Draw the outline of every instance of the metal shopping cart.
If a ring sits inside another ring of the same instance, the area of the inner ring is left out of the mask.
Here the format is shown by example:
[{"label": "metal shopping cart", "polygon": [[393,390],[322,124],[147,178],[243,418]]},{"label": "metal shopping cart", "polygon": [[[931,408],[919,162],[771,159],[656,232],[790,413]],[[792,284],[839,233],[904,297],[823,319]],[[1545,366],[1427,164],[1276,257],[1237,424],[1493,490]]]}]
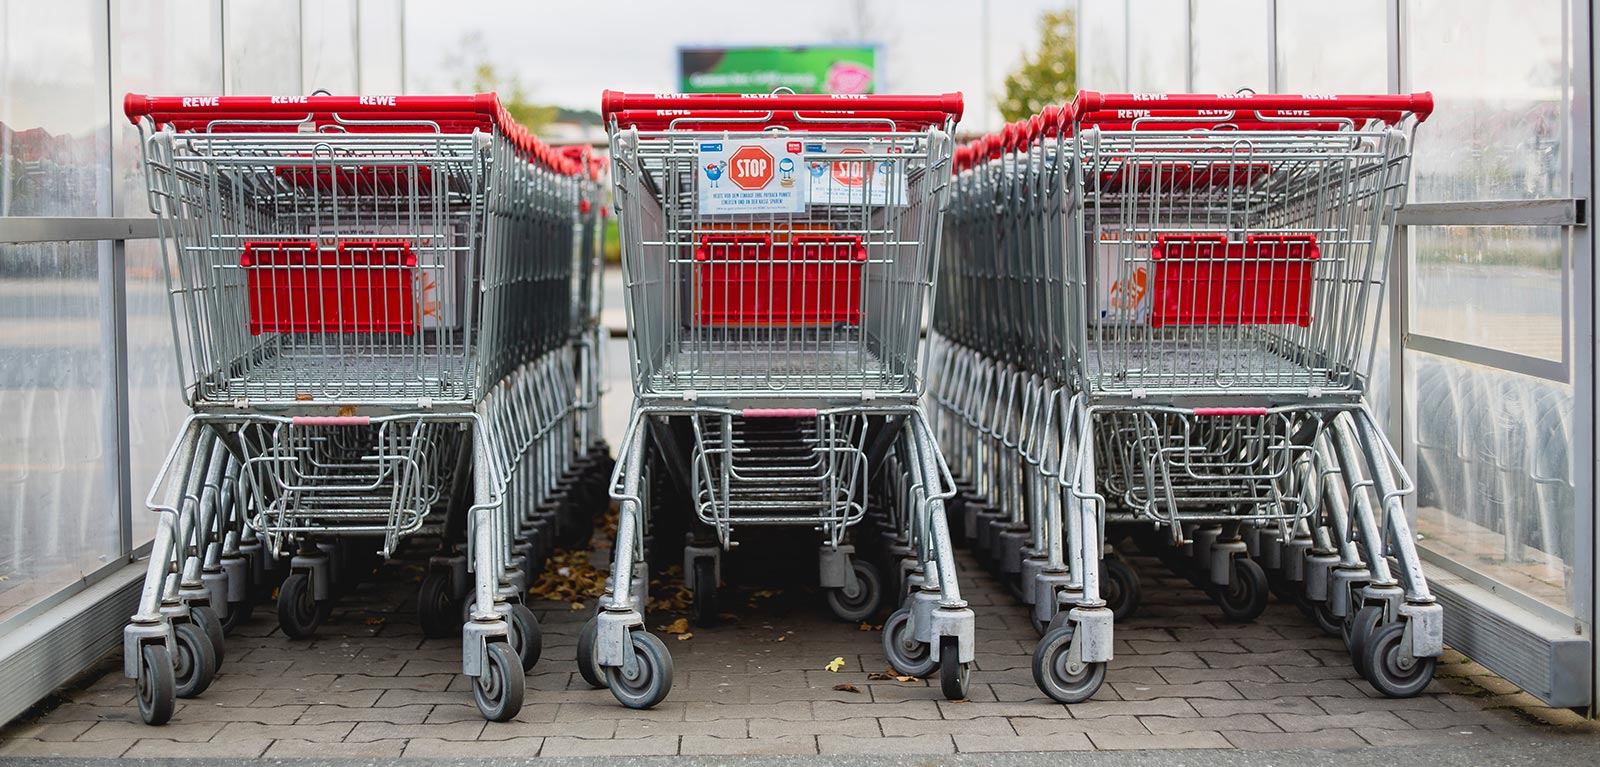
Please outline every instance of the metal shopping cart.
[{"label": "metal shopping cart", "polygon": [[140,714],[153,725],[172,717],[174,697],[203,692],[221,655],[221,631],[209,627],[248,611],[250,590],[284,559],[289,573],[276,590],[279,625],[289,637],[309,637],[328,616],[337,588],[360,572],[349,565],[391,555],[404,539],[427,529],[458,547],[437,557],[418,602],[424,627],[464,632],[464,670],[486,718],[508,720],[522,705],[525,671],[539,658],[539,624],[522,602],[533,543],[551,527],[531,524],[561,477],[588,446],[573,439],[581,397],[572,374],[574,234],[586,168],[546,147],[512,122],[493,94],[457,97],[159,97],[128,95],[124,111],[141,129],[151,209],[159,218],[184,397],[194,410],[159,474],[147,503],[161,515],[140,606],[124,634],[125,673],[139,680]]},{"label": "metal shopping cart", "polygon": [[[944,673],[947,694],[963,696],[972,649],[972,613],[960,599],[941,504],[952,491],[918,404],[924,381],[919,335],[932,281],[949,171],[950,131],[962,108],[959,96],[641,95],[606,92],[603,109],[611,136],[614,189],[621,228],[635,407],[612,487],[621,509],[609,594],[579,641],[580,667],[592,682],[604,678],[623,704],[644,708],[663,700],[671,686],[671,660],[662,644],[642,628],[647,579],[644,541],[670,546],[671,530],[690,527],[684,562],[698,621],[714,620],[722,551],[734,546],[738,529],[780,526],[820,530],[819,580],[833,612],[855,622],[873,614],[882,600],[882,576],[856,555],[848,533],[868,512],[867,489],[891,452],[909,469],[917,489],[904,516],[919,518],[915,578],[892,643]],[[688,509],[674,515],[669,493]]]},{"label": "metal shopping cart", "polygon": [[[1111,651],[1100,569],[1125,571],[1108,581],[1125,605],[1135,583],[1121,565],[1102,565],[1104,525],[1123,522],[1161,529],[1192,555],[1194,576],[1233,619],[1252,619],[1264,606],[1270,583],[1261,562],[1343,620],[1354,663],[1386,695],[1411,695],[1425,687],[1441,647],[1441,611],[1427,591],[1401,502],[1411,483],[1362,397],[1392,245],[1392,215],[1404,199],[1412,132],[1432,109],[1429,96],[1106,95],[1084,92],[1069,107],[1048,111],[961,151],[947,291],[937,330],[966,374],[939,396],[947,441],[970,452],[957,460],[958,475],[1012,449],[1030,484],[1055,473],[1068,492],[991,514],[990,529],[1023,531],[1024,571],[1045,575],[1021,586],[1046,634],[1035,657],[1035,681],[1058,701],[1085,700],[1098,686]],[[963,291],[1021,312],[963,312]],[[1055,509],[1068,507],[1065,557],[1055,552]],[[996,495],[974,485],[973,497],[993,505]],[[1044,430],[1046,447],[1030,446]]]}]

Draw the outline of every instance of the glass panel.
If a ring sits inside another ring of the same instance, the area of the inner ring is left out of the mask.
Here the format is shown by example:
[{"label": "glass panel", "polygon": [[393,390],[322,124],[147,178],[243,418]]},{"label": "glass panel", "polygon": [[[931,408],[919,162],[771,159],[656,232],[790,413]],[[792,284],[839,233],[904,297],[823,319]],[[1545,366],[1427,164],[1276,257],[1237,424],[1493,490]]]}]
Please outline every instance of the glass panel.
[{"label": "glass panel", "polygon": [[121,544],[110,457],[107,451],[107,356],[100,344],[103,330],[98,259],[101,246],[94,242],[0,245],[0,411],[9,415],[0,433],[0,620],[118,558]]},{"label": "glass panel", "polygon": [[356,25],[356,0],[320,0],[312,3],[302,3],[303,92],[308,93],[318,90],[325,90],[334,94],[354,94],[358,91]]},{"label": "glass panel", "polygon": [[[1386,0],[1344,0],[1337,3],[1281,2],[1277,5],[1277,44],[1279,89],[1284,92],[1361,93],[1388,92]],[[1430,120],[1429,133],[1434,125]]]},{"label": "glass panel", "polygon": [[1079,20],[1078,69],[1079,89],[1106,92],[1121,92],[1127,90],[1125,71],[1127,64],[1127,0],[1091,0],[1078,3]]},{"label": "glass panel", "polygon": [[1128,43],[1132,52],[1129,82],[1130,90],[1142,92],[1181,92],[1186,90],[1186,41],[1188,30],[1185,25],[1187,0],[1129,0],[1132,23]]},{"label": "glass panel", "polygon": [[1573,420],[1572,387],[1408,350],[1406,357],[1407,398],[1416,404],[1418,534],[1423,548],[1568,613],[1574,610],[1572,580],[1576,526],[1571,445],[1580,432]]},{"label": "glass panel", "polygon": [[1268,0],[1204,0],[1191,3],[1191,54],[1193,71],[1192,88],[1199,92],[1233,93],[1243,88],[1265,93],[1269,91],[1268,32]]},{"label": "glass panel", "polygon": [[301,74],[301,56],[300,3],[285,3],[278,0],[228,0],[224,5],[228,93],[240,95],[304,95]]},{"label": "glass panel", "polygon": [[[152,240],[126,242],[124,257],[126,281],[129,406],[128,416],[131,505],[135,546],[143,543],[152,535],[157,517],[146,509],[144,500],[162,460],[188,412],[180,392],[159,242]],[[120,0],[117,65],[114,70],[113,91],[173,94],[214,94],[223,92],[220,5],[216,0]],[[116,172],[123,216],[150,217],[137,128],[116,115]]]},{"label": "glass panel", "polygon": [[1564,0],[1412,0],[1406,4],[1406,61],[1410,89],[1434,91],[1437,109],[1419,133],[1412,198],[1418,201],[1455,201],[1546,198],[1570,195],[1564,147],[1570,139],[1567,116],[1570,51],[1563,29]]},{"label": "glass panel", "polygon": [[1558,361],[1565,358],[1562,329],[1566,305],[1564,279],[1564,234],[1560,227],[1417,227],[1410,229],[1414,250],[1409,307],[1413,332]]},{"label": "glass panel", "polygon": [[403,41],[405,17],[403,0],[358,0],[359,91],[366,94],[397,94],[404,92]]}]

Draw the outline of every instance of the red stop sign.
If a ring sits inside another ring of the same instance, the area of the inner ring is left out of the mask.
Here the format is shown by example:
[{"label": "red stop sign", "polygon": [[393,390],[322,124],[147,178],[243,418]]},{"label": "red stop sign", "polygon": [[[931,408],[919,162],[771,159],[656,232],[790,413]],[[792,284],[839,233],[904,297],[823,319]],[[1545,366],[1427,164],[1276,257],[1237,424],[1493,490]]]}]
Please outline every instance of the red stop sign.
[{"label": "red stop sign", "polygon": [[[842,185],[850,187],[859,187],[864,185],[866,181],[868,163],[860,161],[850,161],[846,162],[833,162],[832,167],[832,175],[836,182]],[[865,150],[858,148],[847,148],[840,151],[841,154],[865,154]]]},{"label": "red stop sign", "polygon": [[763,189],[771,182],[774,176],[774,158],[766,149],[755,145],[744,145],[735,150],[729,158],[729,178],[733,184],[746,191],[755,191]]}]

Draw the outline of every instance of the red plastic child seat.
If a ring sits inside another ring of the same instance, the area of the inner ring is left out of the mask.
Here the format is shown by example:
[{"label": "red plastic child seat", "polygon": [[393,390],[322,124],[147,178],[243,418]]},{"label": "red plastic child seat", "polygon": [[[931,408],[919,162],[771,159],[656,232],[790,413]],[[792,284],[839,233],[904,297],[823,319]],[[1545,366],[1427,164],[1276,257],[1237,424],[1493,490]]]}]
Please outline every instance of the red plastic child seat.
[{"label": "red plastic child seat", "polygon": [[1313,269],[1321,255],[1314,234],[1249,234],[1244,243],[1230,243],[1222,233],[1162,234],[1153,249],[1154,275],[1150,323],[1152,327],[1175,326],[1291,324],[1306,327],[1312,322],[1310,310]]},{"label": "red plastic child seat", "polygon": [[251,335],[266,333],[400,333],[411,336],[415,331],[414,273],[417,261],[408,241],[352,240],[340,241],[335,249],[324,249],[312,240],[247,242],[239,263],[247,273]]},{"label": "red plastic child seat", "polygon": [[701,326],[803,326],[854,325],[860,322],[862,267],[868,256],[859,236],[793,233],[784,235],[788,242],[774,243],[771,234],[704,235],[695,251],[697,279],[696,318]]}]

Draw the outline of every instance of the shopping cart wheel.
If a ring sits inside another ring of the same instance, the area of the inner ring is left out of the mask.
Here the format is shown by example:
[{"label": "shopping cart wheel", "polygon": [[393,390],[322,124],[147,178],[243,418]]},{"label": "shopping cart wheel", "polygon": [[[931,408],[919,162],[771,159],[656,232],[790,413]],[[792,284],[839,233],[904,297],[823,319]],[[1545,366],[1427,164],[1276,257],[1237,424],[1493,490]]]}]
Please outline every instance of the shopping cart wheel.
[{"label": "shopping cart wheel", "polygon": [[845,588],[836,588],[827,590],[826,599],[829,607],[836,616],[845,622],[858,623],[869,618],[877,611],[883,590],[881,579],[876,570],[870,563],[861,559],[853,559],[852,566],[856,581],[856,590],[848,594]]},{"label": "shopping cart wheel", "polygon": [[1367,605],[1347,615],[1342,627],[1344,633],[1343,637],[1352,660],[1353,665],[1357,672],[1363,676],[1368,674],[1367,661],[1369,657],[1368,647],[1372,638],[1383,621],[1383,608],[1377,605]]},{"label": "shopping cart wheel", "polygon": [[694,558],[691,586],[694,622],[697,627],[708,628],[716,625],[718,621],[718,593],[719,585],[716,573],[716,559],[708,556]]},{"label": "shopping cart wheel", "polygon": [[1320,601],[1312,601],[1302,595],[1298,597],[1299,603],[1304,603],[1304,608],[1315,624],[1326,634],[1330,636],[1340,636],[1342,632],[1342,619],[1331,612],[1331,608],[1326,600]]},{"label": "shopping cart wheel", "polygon": [[202,629],[192,623],[184,623],[175,626],[176,651],[172,656],[172,670],[175,686],[175,696],[181,698],[192,698],[198,696],[208,688],[216,673],[217,663],[211,642]]},{"label": "shopping cart wheel", "polygon": [[487,663],[473,683],[474,700],[484,718],[494,722],[505,722],[516,716],[522,706],[526,689],[526,678],[515,652],[507,643],[495,641],[487,645]]},{"label": "shopping cart wheel", "polygon": [[940,638],[941,653],[940,666],[940,681],[941,691],[945,698],[952,701],[965,700],[968,695],[970,683],[970,664],[959,662],[959,641],[957,637],[944,636]]},{"label": "shopping cart wheel", "polygon": [[1263,613],[1267,605],[1268,590],[1265,573],[1255,561],[1243,556],[1236,556],[1233,561],[1231,577],[1228,586],[1211,586],[1209,590],[1227,620],[1238,622],[1253,621]]},{"label": "shopping cart wheel", "polygon": [[288,576],[279,588],[277,610],[280,627],[287,636],[294,639],[306,639],[312,637],[326,616],[326,606],[314,599],[309,576],[303,572],[296,572]]},{"label": "shopping cart wheel", "polygon": [[631,670],[625,666],[604,668],[609,686],[616,699],[629,709],[648,709],[663,701],[671,689],[673,672],[672,658],[666,647],[657,637],[645,630],[635,630],[630,632],[635,661]]},{"label": "shopping cart wheel", "polygon": [[937,666],[932,659],[929,646],[912,638],[910,631],[911,612],[909,608],[902,608],[893,612],[884,625],[882,631],[882,641],[886,658],[894,669],[901,674],[922,678],[931,675]]},{"label": "shopping cart wheel", "polygon": [[1101,560],[1101,578],[1100,582],[1101,596],[1113,612],[1114,620],[1119,621],[1130,618],[1138,611],[1142,598],[1142,587],[1137,573],[1121,557],[1109,557]]},{"label": "shopping cart wheel", "polygon": [[1373,687],[1386,696],[1394,698],[1405,698],[1417,696],[1429,685],[1434,675],[1437,657],[1408,658],[1403,651],[1405,621],[1395,621],[1378,627],[1366,640],[1366,676]]},{"label": "shopping cart wheel", "polygon": [[1068,621],[1062,621],[1043,637],[1036,648],[1032,662],[1032,670],[1035,681],[1040,690],[1057,702],[1071,704],[1086,701],[1095,694],[1104,682],[1106,667],[1104,662],[1074,662],[1071,656],[1071,646],[1076,626]]},{"label": "shopping cart wheel", "polygon": [[520,660],[522,669],[526,672],[532,670],[542,654],[542,630],[538,621],[532,610],[522,604],[511,604],[510,609],[510,618],[508,627],[510,631],[510,644]]},{"label": "shopping cart wheel", "polygon": [[225,634],[230,633],[240,626],[248,622],[252,616],[254,607],[254,600],[248,599],[228,603],[228,612],[226,617],[222,619],[222,627]]},{"label": "shopping cart wheel", "polygon": [[599,689],[607,687],[604,671],[595,660],[595,645],[598,631],[596,618],[591,617],[583,626],[577,639],[576,658],[580,675],[592,688]]},{"label": "shopping cart wheel", "polygon": [[1295,603],[1298,595],[1299,587],[1298,583],[1287,578],[1282,569],[1276,569],[1268,572],[1268,582],[1271,593],[1284,603]]},{"label": "shopping cart wheel", "polygon": [[208,605],[199,605],[191,608],[191,619],[202,631],[212,645],[216,662],[219,667],[223,662],[225,657],[224,630],[222,619],[218,616],[215,610]]},{"label": "shopping cart wheel", "polygon": [[458,636],[462,630],[461,609],[453,593],[450,574],[441,570],[427,572],[420,585],[417,607],[419,622],[426,638],[448,638]]},{"label": "shopping cart wheel", "polygon": [[167,648],[163,644],[147,643],[140,647],[140,664],[137,682],[137,703],[142,720],[148,725],[163,725],[169,721],[175,709],[175,678],[172,658]]}]

